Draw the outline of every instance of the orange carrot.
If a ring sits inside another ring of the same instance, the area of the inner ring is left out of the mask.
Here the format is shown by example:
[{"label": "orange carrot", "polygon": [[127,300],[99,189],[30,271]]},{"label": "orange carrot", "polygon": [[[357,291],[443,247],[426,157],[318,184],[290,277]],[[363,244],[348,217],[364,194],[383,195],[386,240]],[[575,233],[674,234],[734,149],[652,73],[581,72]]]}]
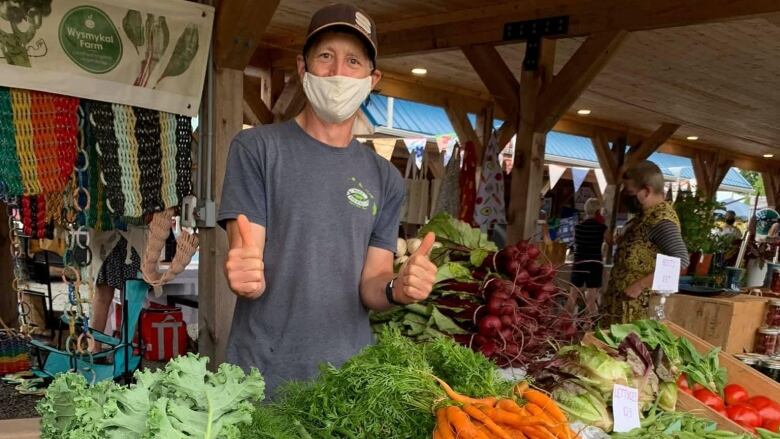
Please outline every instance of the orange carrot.
[{"label": "orange carrot", "polygon": [[555,435],[550,432],[546,429],[542,427],[530,426],[532,427],[524,427],[520,430],[530,439],[558,439]]},{"label": "orange carrot", "polygon": [[479,430],[470,420],[468,415],[459,408],[457,407],[451,406],[446,409],[447,419],[454,429],[456,437],[464,439],[489,439],[488,435]]},{"label": "orange carrot", "polygon": [[443,407],[437,410],[436,414],[437,422],[437,429],[439,432],[441,439],[455,439],[452,429],[447,419],[446,408]]},{"label": "orange carrot", "polygon": [[550,414],[554,420],[563,423],[567,423],[568,421],[566,417],[560,409],[555,401],[545,394],[539,391],[533,389],[529,389],[522,395],[528,402],[536,404],[542,408],[546,412]]},{"label": "orange carrot", "polygon": [[514,400],[510,399],[502,399],[497,402],[496,407],[509,412],[515,413],[522,416],[526,416],[527,414],[525,410],[517,404]]},{"label": "orange carrot", "polygon": [[460,403],[465,404],[486,404],[494,406],[496,402],[496,398],[492,397],[488,397],[479,399],[473,398],[460,394],[456,392],[445,382],[439,378],[434,376],[435,379],[440,385],[444,390],[447,395],[453,400]]},{"label": "orange carrot", "polygon": [[479,406],[479,409],[483,411],[489,418],[499,424],[510,426],[516,428],[531,426],[542,426],[548,428],[553,428],[554,424],[549,419],[545,419],[534,416],[524,416],[497,408],[493,408],[486,406]]},{"label": "orange carrot", "polygon": [[529,382],[524,380],[517,383],[514,388],[514,393],[519,396],[522,397],[525,391],[526,392],[529,388]]},{"label": "orange carrot", "polygon": [[438,428],[439,427],[435,428],[432,434],[432,439],[441,439],[441,434]]},{"label": "orange carrot", "polygon": [[568,425],[566,422],[560,422],[552,418],[550,414],[534,403],[529,403],[524,407],[534,416],[549,421],[548,430],[555,432],[561,439],[569,439],[570,435]]},{"label": "orange carrot", "polygon": [[506,432],[489,417],[486,414],[476,407],[472,405],[465,405],[463,408],[464,412],[472,418],[477,420],[483,423],[488,430],[494,435],[501,439],[512,439]]}]

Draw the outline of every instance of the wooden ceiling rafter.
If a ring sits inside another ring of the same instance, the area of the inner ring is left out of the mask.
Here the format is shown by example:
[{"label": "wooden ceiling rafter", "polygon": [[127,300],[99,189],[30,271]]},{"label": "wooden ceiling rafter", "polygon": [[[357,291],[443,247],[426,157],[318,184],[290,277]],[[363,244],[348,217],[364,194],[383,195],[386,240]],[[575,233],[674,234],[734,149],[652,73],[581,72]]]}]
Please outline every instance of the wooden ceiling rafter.
[{"label": "wooden ceiling rafter", "polygon": [[578,49],[563,68],[543,90],[539,100],[541,107],[537,110],[536,129],[540,132],[548,132],[569,109],[612,57],[625,39],[629,33],[622,29],[602,32],[590,36]]},{"label": "wooden ceiling rafter", "polygon": [[680,124],[662,123],[660,127],[639,143],[632,147],[628,154],[624,165],[621,172],[634,166],[641,161],[645,160],[662,145],[680,128]]},{"label": "wooden ceiling rafter", "polygon": [[556,37],[563,38],[589,35],[614,29],[615,24],[628,31],[646,30],[741,19],[780,12],[780,4],[774,0],[737,0],[725,2],[721,0],[687,0],[683,6],[678,0],[601,0],[597,2],[574,0],[536,0],[457,11],[439,18],[437,22],[427,24],[418,17],[393,23],[389,22],[386,27],[395,30],[379,32],[380,56],[387,57],[453,49],[457,47],[478,44],[504,44],[504,23],[560,16],[569,16],[568,33]]},{"label": "wooden ceiling rafter", "polygon": [[478,46],[463,46],[461,50],[486,87],[490,92],[497,105],[507,114],[512,114],[519,110],[520,84],[495,47],[486,45]]},{"label": "wooden ceiling rafter", "polygon": [[[243,94],[245,121],[248,115],[252,125],[273,123],[274,119],[274,115],[263,100],[261,96],[262,82],[260,78],[250,76],[245,74],[243,80]],[[249,114],[246,113],[248,109]]]},{"label": "wooden ceiling rafter", "polygon": [[232,0],[230,1],[221,1],[217,10],[214,43],[214,63],[219,68],[226,68],[242,70],[249,64],[281,0]]}]

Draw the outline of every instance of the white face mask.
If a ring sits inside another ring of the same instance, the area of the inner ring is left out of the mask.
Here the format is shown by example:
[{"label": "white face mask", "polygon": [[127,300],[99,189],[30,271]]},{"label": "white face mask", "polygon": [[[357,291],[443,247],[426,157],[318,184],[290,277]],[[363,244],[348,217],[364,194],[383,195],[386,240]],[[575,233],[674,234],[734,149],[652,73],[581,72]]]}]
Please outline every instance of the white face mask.
[{"label": "white face mask", "polygon": [[332,76],[322,77],[305,72],[303,79],[303,88],[308,100],[318,117],[329,123],[340,123],[352,116],[356,112],[363,101],[368,97],[372,87],[372,75],[362,79],[340,76]]}]

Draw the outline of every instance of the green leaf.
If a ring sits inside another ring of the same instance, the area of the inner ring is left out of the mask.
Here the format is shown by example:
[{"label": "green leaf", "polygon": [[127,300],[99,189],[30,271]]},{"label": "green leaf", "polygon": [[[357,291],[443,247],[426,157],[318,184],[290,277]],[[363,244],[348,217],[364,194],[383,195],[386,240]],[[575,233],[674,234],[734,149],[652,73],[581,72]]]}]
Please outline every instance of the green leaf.
[{"label": "green leaf", "polygon": [[475,249],[470,252],[470,263],[475,267],[481,266],[484,260],[490,253],[488,250],[480,248],[481,249]]},{"label": "green leaf", "polygon": [[145,42],[143,20],[140,11],[136,10],[128,10],[122,22],[122,26],[125,33],[133,45],[137,53],[139,52],[139,48],[144,45]]},{"label": "green leaf", "polygon": [[453,320],[443,314],[437,309],[434,307],[432,311],[431,319],[435,325],[438,330],[448,334],[467,334],[468,332],[459,327]]},{"label": "green leaf", "polygon": [[480,249],[490,252],[494,252],[498,250],[495,244],[488,239],[487,235],[481,232],[479,228],[472,228],[469,224],[454,218],[445,213],[440,213],[435,216],[424,226],[419,230],[419,236],[423,236],[429,232],[434,232],[438,241],[448,248],[466,253],[476,249]]},{"label": "green leaf", "polygon": [[462,282],[473,282],[474,279],[469,269],[458,263],[448,262],[438,268],[435,283],[438,283],[447,280],[453,279]]}]

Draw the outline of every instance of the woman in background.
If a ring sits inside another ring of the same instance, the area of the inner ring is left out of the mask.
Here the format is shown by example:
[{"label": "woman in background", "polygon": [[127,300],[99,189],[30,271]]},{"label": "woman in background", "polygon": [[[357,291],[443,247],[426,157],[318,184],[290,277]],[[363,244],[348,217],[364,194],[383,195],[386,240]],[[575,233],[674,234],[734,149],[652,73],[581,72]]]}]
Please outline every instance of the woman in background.
[{"label": "woman in background", "polygon": [[574,312],[577,305],[577,300],[581,292],[581,288],[585,288],[584,298],[586,309],[589,315],[594,315],[597,311],[597,302],[599,298],[599,291],[602,286],[603,270],[603,263],[602,246],[607,236],[607,226],[597,218],[601,217],[601,202],[596,198],[589,198],[585,204],[585,218],[580,224],[576,225],[574,234],[575,244],[573,272],[571,281],[573,286],[566,307],[569,311]]}]

